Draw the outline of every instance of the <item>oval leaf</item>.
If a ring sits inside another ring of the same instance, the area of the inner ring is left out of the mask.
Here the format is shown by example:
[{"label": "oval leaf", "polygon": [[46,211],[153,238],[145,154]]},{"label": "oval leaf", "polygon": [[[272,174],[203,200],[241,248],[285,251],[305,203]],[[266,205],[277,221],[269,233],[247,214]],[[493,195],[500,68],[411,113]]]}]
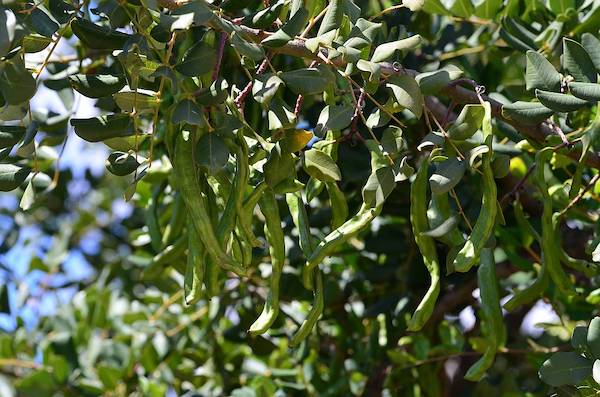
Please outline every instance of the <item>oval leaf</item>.
[{"label": "oval leaf", "polygon": [[561,81],[561,77],[560,75],[549,61],[544,56],[537,52],[529,50],[526,55],[527,61],[525,81],[526,81],[526,90],[539,89],[550,90],[552,91],[560,88]]},{"label": "oval leaf", "polygon": [[546,383],[552,386],[571,385],[579,383],[592,374],[592,365],[593,361],[573,352],[559,352],[554,354],[547,360],[543,364],[539,371],[540,378]]},{"label": "oval leaf", "polygon": [[600,101],[600,84],[592,83],[571,82],[569,85],[569,89],[571,94],[576,97],[586,101]]},{"label": "oval leaf", "polygon": [[535,92],[538,99],[543,105],[555,111],[560,112],[569,112],[574,111],[588,104],[588,102],[571,95],[547,91],[541,90],[536,90]]},{"label": "oval leaf", "polygon": [[68,77],[72,87],[77,91],[83,95],[90,98],[98,98],[111,95],[118,92],[120,90],[125,86],[126,81],[123,76],[111,75],[93,75],[77,74]]},{"label": "oval leaf", "polygon": [[522,124],[531,125],[538,124],[550,117],[553,113],[553,111],[540,103],[534,102],[528,102],[518,101],[514,103],[502,106],[502,115],[506,118]]},{"label": "oval leaf", "polygon": [[0,164],[0,191],[11,191],[19,187],[25,180],[29,174],[31,170],[29,167],[25,167],[13,164]]},{"label": "oval leaf", "polygon": [[0,149],[11,147],[18,143],[24,136],[26,131],[26,128],[22,126],[10,126],[0,125]]},{"label": "oval leaf", "polygon": [[341,173],[335,161],[326,153],[317,149],[310,149],[304,153],[304,168],[309,175],[323,182],[332,182],[341,180]]},{"label": "oval leaf", "polygon": [[134,134],[133,121],[131,117],[127,114],[114,114],[85,119],[71,119],[70,123],[74,128],[76,134],[83,139],[90,142],[99,142],[109,138],[126,137]]}]

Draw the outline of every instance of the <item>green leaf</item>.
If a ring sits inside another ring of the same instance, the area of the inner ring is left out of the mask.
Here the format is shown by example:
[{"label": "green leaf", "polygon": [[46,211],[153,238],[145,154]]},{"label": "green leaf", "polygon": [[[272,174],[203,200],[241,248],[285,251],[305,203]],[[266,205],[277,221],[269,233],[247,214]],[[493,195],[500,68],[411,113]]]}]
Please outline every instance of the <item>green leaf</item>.
[{"label": "green leaf", "polygon": [[138,167],[140,165],[135,156],[129,153],[119,151],[115,151],[110,154],[106,161],[105,165],[109,172],[115,175],[119,176],[123,176],[128,175],[134,172]]},{"label": "green leaf", "polygon": [[261,104],[268,105],[271,100],[278,91],[280,86],[284,84],[283,80],[278,76],[272,73],[268,73],[260,76],[257,76],[252,87],[252,93],[255,100]]},{"label": "green leaf", "polygon": [[5,313],[10,314],[10,304],[8,290],[8,285],[4,284],[3,284],[1,285],[0,286],[0,313]]},{"label": "green leaf", "polygon": [[529,50],[526,54],[527,61],[525,81],[526,81],[526,90],[541,89],[553,91],[560,89],[561,77],[560,75],[549,61],[544,56],[537,52]]},{"label": "green leaf", "polygon": [[600,84],[595,83],[591,83],[571,82],[569,85],[569,90],[572,95],[583,100],[588,101],[600,101]]},{"label": "green leaf", "polygon": [[574,330],[571,339],[571,344],[576,351],[580,353],[584,353],[588,351],[587,344],[587,326],[577,326]]},{"label": "green leaf", "polygon": [[90,98],[98,98],[111,95],[117,92],[126,85],[126,81],[123,75],[94,75],[76,74],[68,77],[71,84],[74,89],[83,95]]},{"label": "green leaf", "polygon": [[284,5],[284,1],[278,0],[276,3],[258,12],[253,15],[248,16],[243,20],[243,24],[249,27],[260,29],[267,29],[271,27],[271,26],[279,16]]},{"label": "green leaf", "polygon": [[421,36],[415,35],[404,39],[392,42],[385,43],[378,46],[375,50],[371,58],[371,62],[381,62],[386,61],[393,57],[394,53],[398,51],[410,50],[416,48],[420,45],[422,41]]},{"label": "green leaf", "polygon": [[413,77],[406,75],[395,75],[388,78],[386,83],[386,87],[391,89],[396,102],[401,106],[411,111],[417,118],[421,117],[423,109],[423,98],[419,86]]},{"label": "green leaf", "polygon": [[473,136],[478,129],[482,126],[485,110],[483,106],[478,104],[466,104],[463,108],[451,128],[447,131],[450,138],[456,140],[466,140]]},{"label": "green leaf", "polygon": [[314,148],[304,152],[304,159],[303,164],[304,168],[309,175],[323,182],[332,182],[341,180],[341,172],[334,160],[326,153],[320,150]]},{"label": "green leaf", "polygon": [[330,106],[328,105],[323,108],[320,114],[313,132],[319,137],[323,137],[327,131],[331,130],[338,131],[343,129],[349,126],[355,110],[353,106],[347,105],[336,105]]},{"label": "green leaf", "polygon": [[502,115],[506,118],[522,124],[531,125],[539,124],[554,114],[552,110],[547,108],[543,104],[535,102],[528,102],[518,101],[514,103],[505,105],[502,106]]},{"label": "green leaf", "polygon": [[134,131],[133,120],[128,114],[114,114],[84,119],[71,119],[70,123],[74,128],[76,134],[81,138],[89,142],[99,142],[110,138],[125,137],[133,135]]},{"label": "green leaf", "polygon": [[591,375],[592,369],[593,361],[587,359],[574,352],[559,352],[554,354],[547,360],[543,364],[539,371],[540,378],[546,383],[552,386],[571,385],[577,384],[586,378]]},{"label": "green leaf", "polygon": [[263,59],[265,55],[263,48],[259,45],[255,43],[249,41],[245,39],[239,34],[233,33],[231,40],[231,44],[240,54],[249,58],[255,61],[259,61]]},{"label": "green leaf", "polygon": [[0,164],[0,191],[11,191],[19,187],[25,180],[29,174],[31,170],[30,168],[13,164]]},{"label": "green leaf", "polygon": [[22,126],[18,126],[0,125],[0,149],[11,147],[18,143],[24,136],[26,131],[26,128]]},{"label": "green leaf", "polygon": [[592,357],[596,359],[600,358],[600,317],[594,317],[590,322],[587,332],[587,339],[586,339],[588,350]]},{"label": "green leaf", "polygon": [[213,133],[205,133],[199,140],[196,146],[195,156],[197,164],[208,169],[209,173],[214,174],[224,168],[228,161],[229,157],[229,149],[221,137]]},{"label": "green leaf", "polygon": [[295,175],[295,162],[294,157],[290,152],[283,150],[282,146],[278,142],[272,149],[266,162],[263,167],[263,171],[265,180],[268,185],[274,188],[281,182]]},{"label": "green leaf", "polygon": [[195,99],[197,103],[208,106],[214,106],[225,102],[228,96],[228,92],[227,91],[229,87],[227,80],[221,78],[217,78],[208,88],[203,89],[196,95]]},{"label": "green leaf", "polygon": [[19,204],[20,208],[24,211],[28,211],[33,205],[35,201],[35,192],[33,184],[33,179],[30,179],[26,186],[26,187],[22,196]]},{"label": "green leaf", "polygon": [[569,112],[574,111],[588,104],[588,102],[571,95],[547,91],[536,89],[536,96],[541,103],[545,106],[557,112]]},{"label": "green leaf", "polygon": [[291,129],[285,131],[284,136],[281,140],[280,143],[282,150],[291,153],[297,152],[303,149],[313,136],[313,134],[309,131],[301,129]]},{"label": "green leaf", "polygon": [[327,86],[333,82],[334,78],[333,74],[323,66],[316,68],[307,68],[299,69],[282,73],[281,77],[287,86],[289,88],[296,94],[308,95],[319,94],[326,91]]},{"label": "green leaf", "polygon": [[14,38],[15,38],[16,18],[14,14],[11,10],[0,8],[0,57],[4,57],[11,49]]},{"label": "green leaf", "polygon": [[48,46],[53,40],[50,38],[35,34],[31,34],[24,37],[22,43],[23,50],[27,53],[34,53],[39,52],[43,50],[48,47]]},{"label": "green leaf", "polygon": [[80,18],[76,18],[71,23],[71,28],[73,32],[86,47],[93,49],[113,50],[118,49],[122,49],[127,41],[131,38],[131,35],[122,32],[111,30],[110,28],[94,24],[93,22]]},{"label": "green leaf", "polygon": [[459,78],[463,75],[462,70],[453,65],[449,65],[439,70],[418,74],[415,78],[420,88],[423,95],[433,95],[439,92],[443,88],[447,86],[450,82]]},{"label": "green leaf", "polygon": [[568,9],[574,9],[575,7],[575,0],[549,0],[548,3],[549,8],[557,15],[566,13]]},{"label": "green leaf", "polygon": [[401,128],[396,126],[390,126],[385,129],[382,135],[381,142],[384,151],[388,153],[393,155],[397,154],[406,149],[406,143],[403,138],[403,132]]},{"label": "green leaf", "polygon": [[475,8],[474,14],[478,17],[484,19],[494,19],[498,12],[501,8],[503,4],[503,0],[484,0],[478,4]]},{"label": "green leaf", "polygon": [[145,111],[151,111],[158,106],[159,102],[154,92],[146,90],[139,90],[135,91],[123,91],[113,94],[113,99],[122,111],[129,112],[129,113],[133,112],[135,107],[136,112]]},{"label": "green leaf", "polygon": [[190,77],[200,76],[213,70],[216,63],[216,54],[214,49],[203,42],[199,42],[190,48],[189,48],[184,55],[182,61],[175,66],[175,70],[184,75]]},{"label": "green leaf", "polygon": [[474,11],[473,5],[470,0],[454,0],[450,2],[449,9],[453,15],[465,18],[469,18],[473,15]]},{"label": "green leaf", "polygon": [[329,1],[327,10],[324,16],[318,31],[317,37],[321,36],[331,31],[336,30],[341,26],[343,18],[344,0],[332,0]]},{"label": "green leaf", "polygon": [[303,7],[298,9],[282,27],[273,34],[262,40],[261,43],[264,47],[275,48],[281,47],[286,44],[302,31],[308,20],[308,11]]},{"label": "green leaf", "polygon": [[563,67],[570,75],[574,77],[576,81],[596,83],[597,79],[597,72],[591,59],[587,52],[579,43],[567,38],[563,38],[563,52],[562,61]]},{"label": "green leaf", "polygon": [[273,130],[282,129],[293,127],[296,123],[296,117],[294,113],[288,106],[288,105],[278,98],[275,98],[270,102],[267,116],[268,120],[269,130]]},{"label": "green leaf", "polygon": [[592,375],[595,382],[600,384],[600,360],[596,359],[598,360],[595,360],[592,369]]},{"label": "green leaf", "polygon": [[0,76],[0,90],[6,102],[10,105],[17,105],[25,102],[34,96],[36,89],[36,81],[21,61],[17,59],[5,62],[4,67]]},{"label": "green leaf", "polygon": [[437,163],[435,171],[429,178],[430,187],[433,194],[442,194],[448,192],[458,184],[464,175],[466,168],[465,162],[457,158],[453,157],[441,162]]},{"label": "green leaf", "polygon": [[160,20],[159,25],[163,28],[168,31],[182,30],[186,30],[190,28],[194,22],[195,13],[191,12],[189,13],[183,13],[176,15],[170,15],[163,13],[160,14]]},{"label": "green leaf", "polygon": [[582,36],[582,45],[592,61],[597,72],[600,73],[600,40],[592,34],[588,33],[584,33]]},{"label": "green leaf", "polygon": [[179,101],[174,110],[172,116],[172,122],[176,124],[185,123],[192,125],[202,126],[206,125],[206,121],[202,110],[193,100],[187,99]]},{"label": "green leaf", "polygon": [[446,219],[440,224],[434,228],[420,234],[431,237],[436,238],[440,238],[449,234],[454,230],[455,230],[458,224],[459,220],[458,216],[454,215]]},{"label": "green leaf", "polygon": [[362,192],[363,200],[366,205],[372,207],[378,206],[384,203],[386,199],[394,189],[396,185],[394,172],[392,168],[385,166],[377,169],[371,173],[364,186]]},{"label": "green leaf", "polygon": [[43,5],[39,5],[31,12],[30,17],[30,21],[31,25],[35,31],[37,33],[48,38],[50,38],[56,33],[60,26],[44,11]]}]

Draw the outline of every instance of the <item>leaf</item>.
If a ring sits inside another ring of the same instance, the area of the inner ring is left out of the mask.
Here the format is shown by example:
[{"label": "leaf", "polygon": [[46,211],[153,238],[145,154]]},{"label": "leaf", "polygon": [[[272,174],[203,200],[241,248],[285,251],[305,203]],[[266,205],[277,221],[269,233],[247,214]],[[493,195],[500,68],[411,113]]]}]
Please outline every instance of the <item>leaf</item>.
[{"label": "leaf", "polygon": [[69,81],[74,89],[83,95],[90,98],[98,98],[111,95],[122,89],[126,83],[124,76],[120,75],[94,75],[76,74],[68,77]]},{"label": "leaf", "polygon": [[268,74],[260,75],[255,78],[254,83],[252,87],[252,92],[254,99],[258,102],[262,104],[267,105],[277,92],[280,86],[284,84],[283,80],[278,76],[274,74],[270,73]]},{"label": "leaf", "polygon": [[186,30],[190,28],[194,22],[195,13],[192,12],[188,13],[183,13],[176,15],[170,15],[163,13],[160,14],[160,18],[159,25],[168,31],[182,30]]},{"label": "leaf", "polygon": [[485,113],[485,110],[483,106],[478,104],[466,104],[463,108],[452,126],[447,132],[450,138],[456,140],[465,140],[471,138],[482,125]]},{"label": "leaf", "polygon": [[397,154],[406,149],[406,143],[403,138],[403,132],[401,128],[396,126],[390,126],[384,130],[381,140],[381,144],[384,151],[390,154]]},{"label": "leaf", "polygon": [[396,185],[394,172],[392,168],[385,166],[377,169],[371,173],[364,186],[362,192],[363,200],[366,205],[372,207],[378,206],[384,203],[385,200],[394,189]]},{"label": "leaf", "polygon": [[465,162],[453,157],[441,162],[436,165],[436,169],[429,179],[430,187],[433,194],[439,194],[446,193],[457,185],[464,175],[466,168]]},{"label": "leaf", "polygon": [[474,7],[470,0],[454,0],[450,2],[449,10],[455,15],[460,17],[467,18],[471,17],[474,12]]},{"label": "leaf", "polygon": [[392,42],[385,43],[378,46],[375,50],[371,58],[371,62],[381,62],[386,61],[393,57],[394,53],[398,51],[410,50],[416,48],[421,44],[422,40],[420,35],[415,35],[404,39]]},{"label": "leaf", "polygon": [[0,125],[0,149],[8,148],[13,146],[19,142],[25,136],[26,128],[22,126],[18,126]]},{"label": "leaf", "polygon": [[549,8],[557,15],[566,13],[568,9],[574,9],[575,7],[575,0],[549,0],[548,3]]},{"label": "leaf", "polygon": [[28,211],[33,205],[35,201],[35,193],[33,185],[33,177],[27,184],[19,204],[20,208],[24,211]]},{"label": "leaf", "polygon": [[0,90],[5,101],[10,105],[17,105],[27,101],[34,96],[36,89],[36,81],[20,60],[13,60],[5,62],[3,71],[0,76]]},{"label": "leaf", "polygon": [[570,75],[574,77],[576,81],[586,82],[597,83],[597,73],[593,63],[585,49],[579,43],[567,38],[563,38],[563,45],[562,66]]},{"label": "leaf", "polygon": [[4,164],[0,163],[0,191],[11,191],[19,187],[25,180],[29,174],[31,170],[30,168],[13,164]]},{"label": "leaf", "polygon": [[560,75],[549,61],[544,56],[537,52],[529,50],[526,54],[527,61],[525,81],[526,81],[526,90],[541,89],[553,91],[560,89],[561,77]]},{"label": "leaf", "polygon": [[[8,285],[4,284],[3,284],[1,285],[0,286],[0,313],[5,313],[10,314],[10,305],[8,289]],[[2,391],[1,387],[0,391]]]},{"label": "leaf", "polygon": [[586,378],[591,375],[592,365],[592,361],[585,358],[574,352],[559,352],[554,354],[547,360],[543,364],[539,371],[540,378],[546,383],[552,386],[571,385],[577,384]]},{"label": "leaf", "polygon": [[303,7],[298,9],[283,26],[273,34],[262,40],[261,43],[264,47],[275,48],[281,47],[286,44],[302,31],[308,20],[308,11]]},{"label": "leaf", "polygon": [[221,78],[217,78],[209,87],[201,90],[195,97],[195,101],[199,104],[207,106],[214,106],[223,103],[227,100],[229,84],[228,84],[227,80]]},{"label": "leaf", "polygon": [[131,117],[127,114],[114,114],[84,119],[71,119],[70,123],[74,128],[76,134],[81,138],[89,142],[99,142],[110,138],[125,137],[130,136],[134,134],[133,121]]},{"label": "leaf", "polygon": [[175,66],[175,70],[184,75],[190,77],[200,76],[213,70],[216,63],[216,54],[214,49],[203,42],[198,42],[186,51],[182,59],[182,61]]},{"label": "leaf", "polygon": [[293,111],[279,98],[274,98],[270,103],[268,113],[267,115],[268,119],[269,130],[283,129],[293,127],[296,123],[296,117]]},{"label": "leaf", "polygon": [[327,11],[326,11],[316,36],[319,37],[331,31],[336,30],[340,27],[343,18],[343,14],[344,0],[329,0]]},{"label": "leaf", "polygon": [[15,16],[13,12],[8,9],[0,8],[0,57],[4,57],[10,51],[13,41],[15,37],[15,30],[17,21]]},{"label": "leaf", "polygon": [[505,105],[502,106],[502,115],[506,118],[522,124],[531,125],[538,124],[552,116],[553,111],[544,106],[543,104],[535,102],[528,102],[518,101],[514,103]]},{"label": "leaf", "polygon": [[395,99],[401,106],[410,110],[417,118],[421,117],[423,109],[423,99],[420,88],[415,79],[407,75],[398,75],[387,78],[386,87],[391,89]]},{"label": "leaf", "polygon": [[312,139],[313,135],[311,132],[303,129],[293,129],[285,131],[284,136],[280,143],[282,150],[291,153],[297,152],[303,149],[310,140]]},{"label": "leaf", "polygon": [[282,149],[280,143],[277,143],[272,149],[266,162],[263,167],[264,178],[267,184],[273,188],[277,186],[281,182],[287,179],[292,175],[295,175],[295,161],[292,154]]},{"label": "leaf", "polygon": [[35,34],[31,34],[24,37],[22,43],[23,50],[27,53],[34,53],[39,52],[43,50],[48,47],[48,46],[53,40],[50,38]]},{"label": "leaf", "polygon": [[594,83],[570,82],[569,85],[569,90],[572,95],[583,100],[588,101],[600,101],[600,84]]},{"label": "leaf", "polygon": [[474,14],[478,17],[484,19],[494,19],[498,12],[501,8],[503,4],[503,0],[484,0],[478,4],[475,8]]},{"label": "leaf", "polygon": [[243,21],[243,24],[250,27],[260,29],[267,29],[271,27],[271,26],[279,16],[284,5],[283,1],[279,0],[274,4],[252,15],[247,16]]},{"label": "leaf", "polygon": [[328,105],[323,108],[320,114],[313,132],[319,137],[323,137],[327,131],[333,130],[338,131],[343,129],[349,126],[355,110],[353,106],[347,105],[336,105],[330,106]]},{"label": "leaf", "polygon": [[595,360],[592,368],[592,374],[593,378],[596,383],[600,383],[600,360],[596,359],[598,360]]},{"label": "leaf", "polygon": [[202,126],[206,125],[206,121],[202,110],[193,100],[189,99],[185,99],[180,101],[175,108],[172,115],[172,122],[176,124],[185,123],[192,125]]},{"label": "leaf", "polygon": [[335,161],[326,153],[317,149],[311,149],[304,152],[304,159],[303,164],[304,168],[309,175],[323,182],[332,182],[341,180],[341,173]]},{"label": "leaf", "polygon": [[317,94],[324,92],[329,84],[333,82],[333,74],[327,69],[323,67],[318,68],[307,68],[299,69],[282,73],[281,77],[287,86],[289,88],[296,94],[308,95]]},{"label": "leaf", "polygon": [[587,332],[587,339],[586,339],[588,350],[592,357],[596,359],[600,358],[600,317],[594,317],[590,322]]},{"label": "leaf", "polygon": [[588,104],[588,102],[571,95],[566,94],[558,93],[536,89],[535,94],[539,101],[546,107],[558,112],[570,112],[578,109]]},{"label": "leaf", "polygon": [[34,8],[30,15],[30,22],[36,33],[37,33],[50,39],[59,28],[59,26],[44,10],[43,4],[39,6]]},{"label": "leaf", "polygon": [[139,90],[135,91],[123,91],[113,94],[113,99],[122,111],[132,113],[134,109],[138,112],[143,111],[151,111],[158,106],[159,102],[154,92],[146,90]]},{"label": "leaf", "polygon": [[415,78],[420,88],[423,95],[432,95],[438,93],[443,88],[447,86],[450,82],[459,78],[463,75],[463,71],[453,65],[449,65],[439,70],[418,74]]},{"label": "leaf", "polygon": [[245,39],[239,34],[233,33],[231,40],[231,44],[240,54],[249,58],[255,61],[259,61],[263,59],[265,55],[263,48],[259,45],[255,43],[249,41]]},{"label": "leaf", "polygon": [[131,38],[131,35],[122,32],[111,30],[110,28],[101,26],[93,23],[93,22],[80,18],[76,18],[71,23],[71,28],[73,32],[86,47],[93,49],[100,49],[109,50],[122,49],[127,41]]},{"label": "leaf", "polygon": [[584,33],[582,36],[582,45],[585,50],[590,58],[597,72],[600,73],[600,40],[592,34],[588,33]]},{"label": "leaf", "polygon": [[210,174],[214,174],[224,168],[228,161],[229,157],[229,149],[221,137],[213,133],[205,133],[199,140],[196,145],[195,157],[198,165],[207,168]]},{"label": "leaf", "polygon": [[123,176],[128,175],[134,172],[138,167],[140,165],[135,156],[129,153],[119,151],[115,151],[110,154],[106,161],[105,165],[108,171],[115,175],[119,176]]}]

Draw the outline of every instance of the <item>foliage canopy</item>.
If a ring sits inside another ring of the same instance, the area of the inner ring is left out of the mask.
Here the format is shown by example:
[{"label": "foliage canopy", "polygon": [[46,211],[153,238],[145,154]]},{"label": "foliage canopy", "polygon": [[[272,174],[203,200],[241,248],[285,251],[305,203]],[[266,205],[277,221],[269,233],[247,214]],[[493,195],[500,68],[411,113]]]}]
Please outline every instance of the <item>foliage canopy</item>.
[{"label": "foliage canopy", "polygon": [[[95,0],[2,1],[0,18],[0,189],[3,193],[0,256],[0,307],[8,328],[0,337],[0,394],[29,396],[300,395],[497,396],[594,395],[600,392],[600,322],[596,316],[599,300],[600,90],[600,3],[596,0],[410,0],[398,5],[386,0]],[[559,319],[534,340],[518,331],[532,305],[550,305]],[[107,175],[86,170],[91,152],[68,153],[73,139],[105,152]],[[68,263],[91,268],[89,277],[74,277]],[[476,324],[469,325],[457,316],[476,309]],[[55,99],[52,107],[40,106],[40,97]],[[72,158],[69,168],[60,163],[64,156]],[[50,298],[49,314],[39,307]],[[94,104],[81,116],[81,104]],[[119,217],[119,205],[132,213]]]}]

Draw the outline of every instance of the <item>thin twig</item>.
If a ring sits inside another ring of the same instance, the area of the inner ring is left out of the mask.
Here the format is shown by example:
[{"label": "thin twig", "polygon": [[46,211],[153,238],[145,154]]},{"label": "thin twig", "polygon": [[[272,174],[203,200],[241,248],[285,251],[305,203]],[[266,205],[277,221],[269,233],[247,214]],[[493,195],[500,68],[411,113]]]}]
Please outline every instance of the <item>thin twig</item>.
[{"label": "thin twig", "polygon": [[221,32],[219,40],[219,46],[217,52],[217,59],[213,72],[212,77],[212,81],[216,81],[219,75],[219,73],[223,57],[226,40],[228,36],[226,32]]},{"label": "thin twig", "polygon": [[595,184],[600,178],[600,173],[594,175],[590,181],[582,191],[558,214],[562,217],[569,209],[570,209],[580,201],[583,197]]}]

